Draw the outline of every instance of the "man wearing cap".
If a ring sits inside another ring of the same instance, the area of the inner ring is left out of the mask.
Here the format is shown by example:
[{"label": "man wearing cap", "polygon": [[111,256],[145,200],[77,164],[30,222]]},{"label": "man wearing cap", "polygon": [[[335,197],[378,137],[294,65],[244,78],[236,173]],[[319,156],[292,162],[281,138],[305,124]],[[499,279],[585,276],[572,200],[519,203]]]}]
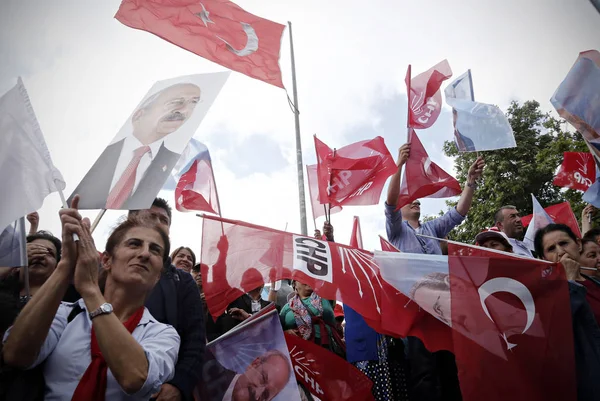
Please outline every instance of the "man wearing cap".
[{"label": "man wearing cap", "polygon": [[524,229],[519,212],[515,206],[509,205],[505,205],[497,210],[494,216],[495,226],[509,238],[509,242],[512,246],[515,254],[533,258],[534,257],[532,253],[524,243],[518,239],[523,237],[524,233]]},{"label": "man wearing cap", "polygon": [[495,226],[491,228],[483,231],[478,234],[475,239],[475,244],[479,246],[505,252],[513,253],[513,248],[510,242],[508,237],[503,232],[499,231]]},{"label": "man wearing cap", "polygon": [[336,304],[334,308],[335,326],[336,330],[337,330],[339,335],[343,338],[344,336],[344,329],[343,325],[344,319],[344,313],[343,308],[341,304]]}]

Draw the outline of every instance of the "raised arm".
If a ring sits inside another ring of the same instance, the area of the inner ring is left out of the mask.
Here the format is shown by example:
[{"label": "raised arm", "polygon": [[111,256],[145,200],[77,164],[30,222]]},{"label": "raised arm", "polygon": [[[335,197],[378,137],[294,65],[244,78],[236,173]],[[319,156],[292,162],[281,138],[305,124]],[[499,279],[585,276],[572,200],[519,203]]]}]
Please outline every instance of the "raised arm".
[{"label": "raised arm", "polygon": [[406,143],[400,147],[398,154],[397,165],[398,167],[396,172],[392,176],[390,182],[388,186],[388,191],[386,203],[390,206],[396,206],[400,192],[401,175],[401,171],[402,167],[406,162],[410,155],[410,143]]},{"label": "raised arm", "polygon": [[589,204],[583,209],[581,218],[582,226],[582,235],[584,235],[591,229],[592,229],[591,217],[595,214],[595,210],[596,210],[594,206],[590,204]]},{"label": "raised arm", "polygon": [[74,209],[64,209],[59,212],[62,225],[62,257],[55,270],[32,299],[26,305],[17,318],[3,349],[3,358],[6,363],[15,367],[26,368],[34,363],[47,336],[60,304],[69,285],[70,279],[72,277],[76,259],[76,248],[72,238],[73,233],[81,234],[81,216],[76,210],[79,198],[75,197],[73,201]]},{"label": "raised arm", "polygon": [[476,159],[476,160],[470,167],[468,172],[467,181],[457,205],[456,209],[461,216],[466,216],[471,206],[476,185],[476,181],[480,178],[484,168],[485,162],[481,156]]}]

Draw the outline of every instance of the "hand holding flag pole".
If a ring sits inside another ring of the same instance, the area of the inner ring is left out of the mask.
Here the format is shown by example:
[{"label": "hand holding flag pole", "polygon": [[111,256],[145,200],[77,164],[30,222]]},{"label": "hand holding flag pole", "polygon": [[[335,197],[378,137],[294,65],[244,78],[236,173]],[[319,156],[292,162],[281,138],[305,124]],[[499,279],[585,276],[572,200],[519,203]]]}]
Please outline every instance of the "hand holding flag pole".
[{"label": "hand holding flag pole", "polygon": [[[60,197],[61,199],[62,205],[64,209],[68,209],[69,207],[64,196],[64,194],[61,188],[57,184],[57,189]],[[73,233],[73,241],[77,242],[79,239],[78,235],[75,233]]]}]

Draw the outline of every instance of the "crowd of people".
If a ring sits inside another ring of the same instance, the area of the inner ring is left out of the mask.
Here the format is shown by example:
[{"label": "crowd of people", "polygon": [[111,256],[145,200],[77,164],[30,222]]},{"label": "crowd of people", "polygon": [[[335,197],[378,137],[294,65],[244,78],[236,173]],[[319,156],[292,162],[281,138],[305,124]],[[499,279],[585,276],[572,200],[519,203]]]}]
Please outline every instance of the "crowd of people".
[{"label": "crowd of people", "polygon": [[[448,351],[429,352],[418,337],[395,338],[375,332],[356,311],[333,300],[323,299],[308,285],[299,281],[284,280],[271,283],[266,297],[263,286],[253,289],[230,304],[225,313],[214,320],[209,314],[203,291],[200,265],[192,249],[183,245],[172,251],[169,236],[172,210],[166,201],[158,197],[149,210],[131,210],[127,218],[113,231],[103,248],[92,239],[89,220],[82,218],[77,208],[80,199],[76,196],[68,209],[59,212],[62,229],[61,240],[46,231],[39,231],[39,216],[34,212],[27,217],[32,225],[27,239],[28,277],[24,277],[24,269],[0,267],[0,333],[3,337],[0,377],[0,400],[192,400],[195,386],[199,383],[207,344],[273,303],[277,306],[284,332],[311,341],[346,359],[373,381],[372,394],[377,401],[400,400],[462,400],[454,354]],[[600,399],[600,381],[595,379],[600,371],[600,282],[600,229],[591,227],[588,218],[582,218],[584,237],[579,239],[568,226],[552,223],[536,233],[533,253],[523,242],[524,229],[518,209],[507,204],[489,216],[492,228],[482,230],[472,242],[482,247],[562,263],[569,283],[578,385],[578,401]],[[443,241],[424,237],[446,238],[454,227],[462,223],[468,214],[485,162],[480,156],[469,169],[466,183],[457,205],[438,218],[421,223],[420,201],[416,200],[397,210],[402,168],[410,156],[410,143],[399,149],[398,167],[389,184],[385,206],[385,225],[389,242],[402,252],[436,255],[448,253]],[[257,385],[251,393],[261,400],[272,400],[277,394]],[[326,221],[322,233],[317,229],[314,237],[334,242],[333,227]],[[583,212],[585,217],[594,210],[589,206]],[[230,399],[239,400],[234,390]]]}]

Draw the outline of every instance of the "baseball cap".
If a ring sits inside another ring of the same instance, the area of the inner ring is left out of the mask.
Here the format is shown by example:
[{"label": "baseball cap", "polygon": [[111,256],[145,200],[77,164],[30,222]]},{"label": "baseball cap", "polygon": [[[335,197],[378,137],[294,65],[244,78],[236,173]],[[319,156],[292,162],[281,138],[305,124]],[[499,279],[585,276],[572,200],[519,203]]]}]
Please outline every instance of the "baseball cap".
[{"label": "baseball cap", "polygon": [[338,304],[336,304],[334,308],[334,317],[336,318],[340,317],[344,317],[344,314],[342,305]]},{"label": "baseball cap", "polygon": [[490,239],[495,239],[501,241],[505,245],[511,249],[512,249],[512,245],[511,245],[509,240],[505,233],[501,232],[497,227],[493,227],[484,230],[478,234],[475,238],[475,245],[479,245],[485,242]]}]

